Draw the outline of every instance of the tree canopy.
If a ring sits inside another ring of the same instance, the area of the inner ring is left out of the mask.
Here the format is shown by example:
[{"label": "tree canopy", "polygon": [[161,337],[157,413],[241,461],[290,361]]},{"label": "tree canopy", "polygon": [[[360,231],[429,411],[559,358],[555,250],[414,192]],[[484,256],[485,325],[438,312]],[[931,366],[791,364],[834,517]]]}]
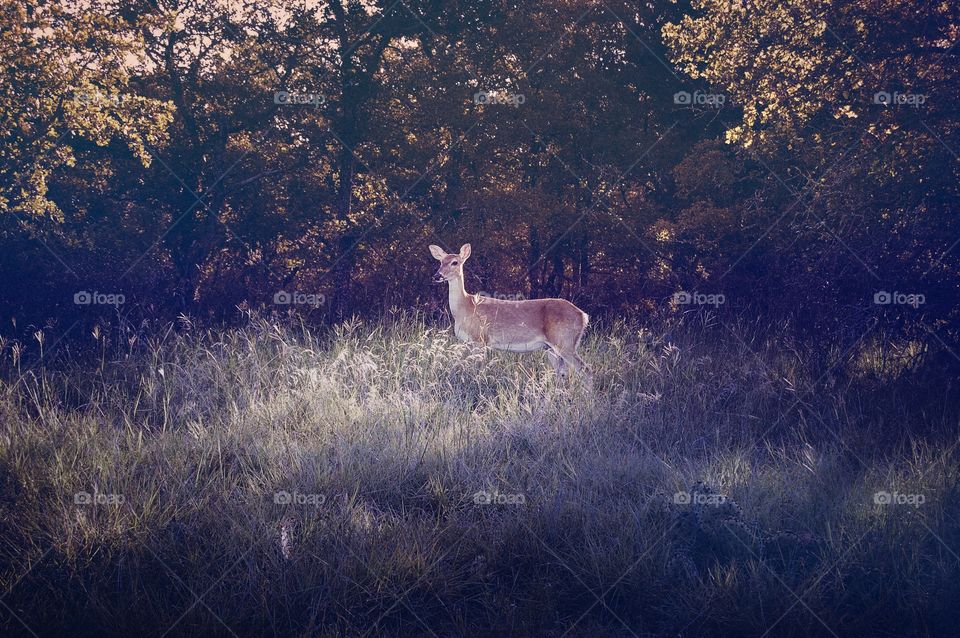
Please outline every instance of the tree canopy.
[{"label": "tree canopy", "polygon": [[[2,0],[0,113],[0,239],[3,243],[2,314],[24,325],[77,316],[77,290],[123,293],[124,308],[84,308],[79,320],[100,321],[118,311],[139,319],[183,313],[229,319],[240,306],[288,312],[273,301],[278,291],[297,290],[321,295],[325,303],[297,309],[322,322],[396,307],[441,308],[442,296],[428,286],[432,267],[426,244],[474,244],[468,288],[489,293],[570,297],[594,315],[677,311],[676,292],[723,293],[728,308],[788,319],[801,330],[852,340],[877,321],[906,334],[934,334],[946,345],[956,335],[958,267],[957,5],[947,2],[758,0],[510,2],[354,1],[243,2],[184,0],[49,2]],[[874,294],[923,294],[924,304],[876,304]]]}]

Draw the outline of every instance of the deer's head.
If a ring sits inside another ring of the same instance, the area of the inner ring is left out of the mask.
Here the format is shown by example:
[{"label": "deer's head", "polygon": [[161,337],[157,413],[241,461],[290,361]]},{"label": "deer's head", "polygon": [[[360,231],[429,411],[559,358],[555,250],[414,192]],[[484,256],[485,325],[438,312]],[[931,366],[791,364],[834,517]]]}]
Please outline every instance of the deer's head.
[{"label": "deer's head", "polygon": [[429,246],[430,251],[434,258],[441,262],[440,266],[435,276],[434,281],[438,283],[463,277],[463,264],[469,257],[471,253],[471,244],[464,244],[458,253],[447,253],[438,246],[434,245]]}]

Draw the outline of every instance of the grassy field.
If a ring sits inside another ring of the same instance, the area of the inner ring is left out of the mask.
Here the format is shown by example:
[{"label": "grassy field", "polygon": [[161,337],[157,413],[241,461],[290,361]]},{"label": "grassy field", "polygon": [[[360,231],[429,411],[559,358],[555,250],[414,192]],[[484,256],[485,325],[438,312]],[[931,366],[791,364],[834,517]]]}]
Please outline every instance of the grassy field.
[{"label": "grassy field", "polygon": [[2,636],[144,636],[955,636],[960,615],[960,508],[957,393],[954,381],[924,372],[919,360],[870,335],[851,351],[804,349],[774,330],[697,314],[649,325],[591,325],[582,353],[594,369],[593,385],[558,382],[543,355],[521,356],[473,349],[417,316],[399,315],[371,324],[355,322],[320,332],[252,317],[244,328],[207,331],[188,325],[121,338],[122,346],[99,334],[85,337],[101,351],[27,369],[28,358],[6,343],[0,398],[0,628]]}]

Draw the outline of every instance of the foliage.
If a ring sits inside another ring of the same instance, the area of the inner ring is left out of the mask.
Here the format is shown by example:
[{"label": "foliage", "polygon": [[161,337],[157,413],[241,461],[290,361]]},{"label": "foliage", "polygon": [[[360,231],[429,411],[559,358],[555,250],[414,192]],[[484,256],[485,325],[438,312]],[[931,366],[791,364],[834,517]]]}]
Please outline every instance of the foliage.
[{"label": "foliage", "polygon": [[[2,186],[0,312],[18,334],[49,324],[89,328],[119,312],[129,320],[187,313],[232,322],[240,308],[273,308],[277,292],[293,290],[324,297],[323,306],[300,308],[312,321],[335,322],[354,314],[374,316],[389,308],[443,303],[430,287],[427,243],[475,245],[467,289],[523,297],[566,296],[597,317],[667,309],[677,291],[723,294],[734,311],[749,310],[831,343],[851,345],[875,325],[957,351],[958,236],[957,8],[949,3],[700,0],[690,3],[351,2],[237,3],[216,0],[169,0],[114,4],[5,3]],[[86,289],[125,295],[125,307],[76,307],[72,296]],[[873,304],[874,295],[887,291],[924,296],[923,305]]]},{"label": "foliage", "polygon": [[0,6],[0,55],[4,69],[0,92],[0,111],[3,123],[0,132],[0,214],[21,213],[61,217],[57,203],[48,197],[48,182],[60,169],[76,165],[75,146],[90,143],[107,148],[114,139],[125,144],[129,152],[146,166],[151,162],[148,147],[162,145],[173,116],[169,105],[142,94],[135,88],[132,70],[141,63],[136,33],[106,16],[103,3],[90,3],[71,11],[54,2],[25,2],[18,0],[4,0]]}]

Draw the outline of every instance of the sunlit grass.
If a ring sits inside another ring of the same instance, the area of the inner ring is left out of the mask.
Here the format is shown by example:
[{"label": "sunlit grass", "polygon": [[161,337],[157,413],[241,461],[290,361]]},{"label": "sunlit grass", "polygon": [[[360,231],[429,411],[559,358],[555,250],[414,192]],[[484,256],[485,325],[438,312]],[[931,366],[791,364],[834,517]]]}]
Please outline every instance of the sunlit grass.
[{"label": "sunlit grass", "polygon": [[544,358],[486,351],[452,340],[451,331],[402,314],[375,324],[350,322],[322,332],[255,318],[244,329],[200,330],[184,322],[177,330],[123,336],[119,344],[98,343],[97,354],[47,368],[9,359],[0,395],[0,554],[5,601],[30,630],[9,614],[1,615],[3,634],[107,634],[230,635],[365,635],[563,635],[629,635],[617,616],[639,635],[711,634],[830,635],[874,635],[924,623],[935,636],[955,618],[960,527],[957,515],[957,421],[954,398],[928,383],[854,376],[838,385],[798,347],[784,348],[777,335],[694,315],[656,327],[618,324],[592,328],[583,355],[595,370],[594,384],[558,381]]}]

